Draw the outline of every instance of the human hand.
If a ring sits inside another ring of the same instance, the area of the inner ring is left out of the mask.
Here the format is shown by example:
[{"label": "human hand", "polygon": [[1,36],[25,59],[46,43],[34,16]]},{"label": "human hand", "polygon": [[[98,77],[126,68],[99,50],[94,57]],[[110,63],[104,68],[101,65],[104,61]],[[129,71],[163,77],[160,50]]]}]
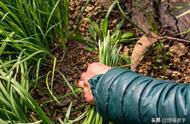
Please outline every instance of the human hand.
[{"label": "human hand", "polygon": [[78,83],[79,87],[83,88],[85,100],[89,103],[92,104],[94,104],[94,100],[90,86],[89,82],[87,81],[90,79],[94,76],[98,75],[99,74],[103,74],[107,72],[107,71],[111,69],[111,67],[105,65],[100,63],[91,63],[93,64],[89,64],[86,72],[82,73],[81,78]]}]

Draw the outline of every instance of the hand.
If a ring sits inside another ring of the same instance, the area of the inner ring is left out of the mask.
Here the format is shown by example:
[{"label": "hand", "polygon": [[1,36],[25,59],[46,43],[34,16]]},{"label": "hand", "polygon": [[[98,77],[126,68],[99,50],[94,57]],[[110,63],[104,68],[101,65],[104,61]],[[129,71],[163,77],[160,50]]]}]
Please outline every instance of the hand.
[{"label": "hand", "polygon": [[99,74],[103,74],[107,72],[107,71],[111,69],[112,68],[103,64],[97,63],[91,63],[93,64],[89,64],[86,72],[82,73],[80,81],[78,83],[79,87],[83,88],[85,100],[89,103],[92,104],[94,104],[94,100],[90,86],[90,85],[88,81],[90,79],[94,76]]}]

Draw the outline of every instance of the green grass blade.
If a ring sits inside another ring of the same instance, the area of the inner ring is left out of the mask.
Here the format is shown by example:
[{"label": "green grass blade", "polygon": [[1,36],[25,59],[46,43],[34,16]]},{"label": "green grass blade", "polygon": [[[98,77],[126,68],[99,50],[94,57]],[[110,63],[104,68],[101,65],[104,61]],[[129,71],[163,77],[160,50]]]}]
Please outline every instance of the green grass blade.
[{"label": "green grass blade", "polygon": [[49,86],[49,80],[48,82],[49,78],[48,80],[49,75],[51,72],[50,70],[47,74],[46,79],[46,86],[48,90],[48,91],[54,100],[59,104],[61,104],[60,101],[55,97],[57,96],[54,96],[52,91],[51,90]]},{"label": "green grass blade", "polygon": [[46,29],[48,29],[50,22],[55,11],[55,10],[57,7],[60,1],[61,0],[57,0],[57,1],[52,10],[47,21],[47,25]]}]

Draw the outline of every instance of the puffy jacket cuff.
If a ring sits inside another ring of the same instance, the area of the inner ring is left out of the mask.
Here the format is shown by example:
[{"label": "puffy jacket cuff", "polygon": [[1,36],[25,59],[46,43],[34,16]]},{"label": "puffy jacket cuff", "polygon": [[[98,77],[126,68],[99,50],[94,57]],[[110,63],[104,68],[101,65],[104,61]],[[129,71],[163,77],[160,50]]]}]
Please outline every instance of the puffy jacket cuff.
[{"label": "puffy jacket cuff", "polygon": [[122,74],[128,71],[129,71],[129,70],[121,68],[113,68],[104,74],[99,75],[92,77],[89,81],[91,87],[92,93],[94,97],[96,104],[96,109],[99,113],[102,116],[107,119],[109,119],[108,103],[110,95],[109,94],[110,90],[109,92],[111,86],[115,79],[121,75]]},{"label": "puffy jacket cuff", "polygon": [[96,96],[95,92],[96,94],[96,88],[97,84],[102,76],[104,75],[102,74],[98,75],[97,75],[93,77],[88,81],[90,84],[91,90],[94,97]]}]

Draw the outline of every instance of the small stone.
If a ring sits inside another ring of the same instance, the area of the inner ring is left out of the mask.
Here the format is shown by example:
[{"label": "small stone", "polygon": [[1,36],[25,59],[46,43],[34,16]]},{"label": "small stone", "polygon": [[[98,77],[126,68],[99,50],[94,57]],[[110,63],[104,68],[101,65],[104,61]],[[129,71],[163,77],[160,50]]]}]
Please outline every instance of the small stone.
[{"label": "small stone", "polygon": [[85,10],[85,12],[89,12],[89,11],[93,10],[94,7],[87,6]]},{"label": "small stone", "polygon": [[177,71],[173,71],[171,76],[176,77],[180,75],[181,75],[181,73]]}]

